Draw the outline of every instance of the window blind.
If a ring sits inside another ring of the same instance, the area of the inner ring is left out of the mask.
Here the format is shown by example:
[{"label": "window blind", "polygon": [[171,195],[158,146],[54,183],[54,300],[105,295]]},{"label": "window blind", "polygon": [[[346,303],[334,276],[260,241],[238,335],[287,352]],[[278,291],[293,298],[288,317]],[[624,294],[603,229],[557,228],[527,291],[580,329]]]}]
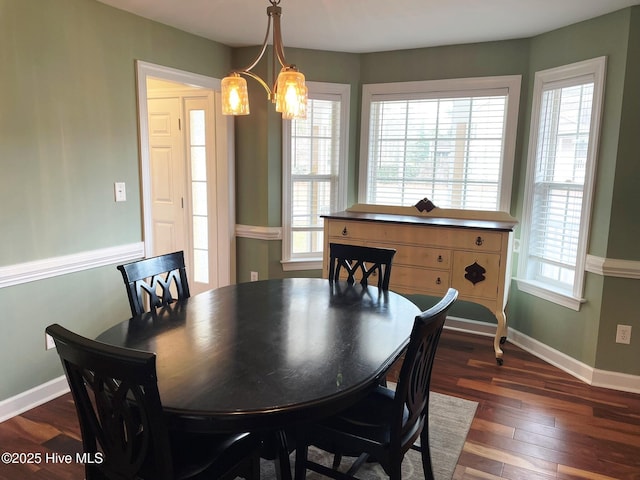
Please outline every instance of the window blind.
[{"label": "window blind", "polygon": [[585,185],[588,149],[591,123],[594,82],[590,80],[574,85],[543,89],[536,150],[529,251],[529,260],[533,265],[533,279],[571,287],[574,281],[579,245]]},{"label": "window blind", "polygon": [[433,200],[439,207],[450,208],[498,210],[503,160],[507,93],[498,95],[461,96],[449,98],[424,98],[375,100],[371,102],[369,125],[367,203],[395,205],[412,205],[425,196]]},{"label": "window blind", "polygon": [[291,250],[293,255],[315,254],[322,252],[323,236],[323,224],[321,215],[329,213],[336,208],[337,193],[335,186],[338,176],[340,137],[340,114],[341,106],[339,100],[309,99],[307,107],[307,118],[292,120],[291,149],[292,153],[291,158]]}]

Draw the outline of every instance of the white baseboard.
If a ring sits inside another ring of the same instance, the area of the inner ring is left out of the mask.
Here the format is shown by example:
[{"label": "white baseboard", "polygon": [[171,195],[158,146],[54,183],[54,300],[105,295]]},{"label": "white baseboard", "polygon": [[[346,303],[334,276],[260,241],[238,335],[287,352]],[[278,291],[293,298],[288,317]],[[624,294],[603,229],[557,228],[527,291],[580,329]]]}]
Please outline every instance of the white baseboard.
[{"label": "white baseboard", "polygon": [[[640,393],[640,376],[596,369],[509,327],[508,332],[508,341],[539,358],[592,386],[633,393]],[[444,328],[493,337],[495,333],[496,326],[493,324],[454,317],[448,317]],[[504,357],[505,364],[508,364],[508,350]]]},{"label": "white baseboard", "polygon": [[0,423],[58,397],[70,391],[68,385],[65,375],[63,375],[50,381],[2,401],[0,401]]}]

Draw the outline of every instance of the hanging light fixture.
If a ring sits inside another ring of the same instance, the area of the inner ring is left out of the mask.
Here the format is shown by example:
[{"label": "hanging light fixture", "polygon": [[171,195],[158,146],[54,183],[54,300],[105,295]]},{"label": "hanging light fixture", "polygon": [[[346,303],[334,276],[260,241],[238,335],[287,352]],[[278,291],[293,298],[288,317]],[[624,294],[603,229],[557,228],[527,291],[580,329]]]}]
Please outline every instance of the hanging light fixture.
[{"label": "hanging light fixture", "polygon": [[[281,112],[283,119],[306,118],[307,90],[304,76],[295,65],[286,63],[282,40],[280,19],[282,10],[279,6],[280,0],[268,0],[272,4],[267,8],[268,22],[266,35],[260,52],[255,60],[245,68],[233,71],[221,81],[222,106],[223,114],[228,115],[246,115],[250,114],[246,80],[241,75],[249,76],[259,82],[266,90],[269,98],[275,105],[276,111]],[[263,56],[266,50],[272,23],[273,23],[274,75],[276,71],[275,58],[277,58],[281,68],[277,78],[273,80],[271,88],[261,77],[250,71],[256,66]]]}]

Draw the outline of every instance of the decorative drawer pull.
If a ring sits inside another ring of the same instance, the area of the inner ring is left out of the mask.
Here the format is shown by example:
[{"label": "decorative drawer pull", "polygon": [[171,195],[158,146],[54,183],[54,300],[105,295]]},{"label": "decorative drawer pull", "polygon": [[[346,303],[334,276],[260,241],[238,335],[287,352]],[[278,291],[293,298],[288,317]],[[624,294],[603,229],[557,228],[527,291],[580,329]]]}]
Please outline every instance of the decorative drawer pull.
[{"label": "decorative drawer pull", "polygon": [[442,255],[438,255],[437,260],[437,262],[441,263],[443,262],[443,258]]},{"label": "decorative drawer pull", "polygon": [[348,231],[346,225],[342,231],[342,235],[344,236],[347,236],[348,235]]},{"label": "decorative drawer pull", "polygon": [[438,285],[440,285],[442,282],[440,277],[437,277],[436,282],[434,282]]},{"label": "decorative drawer pull", "polygon": [[476,239],[475,243],[477,246],[481,246],[483,244],[483,240],[481,236],[478,236]]}]

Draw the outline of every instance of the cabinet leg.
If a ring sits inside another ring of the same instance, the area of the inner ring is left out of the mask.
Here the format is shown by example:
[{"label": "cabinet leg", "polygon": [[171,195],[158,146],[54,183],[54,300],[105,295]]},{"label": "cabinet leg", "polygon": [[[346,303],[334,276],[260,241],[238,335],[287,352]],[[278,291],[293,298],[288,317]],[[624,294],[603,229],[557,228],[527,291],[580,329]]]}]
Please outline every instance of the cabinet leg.
[{"label": "cabinet leg", "polygon": [[496,312],[496,318],[498,323],[494,340],[494,348],[496,359],[498,365],[503,365],[503,351],[501,347],[506,341],[507,331],[506,315],[503,310],[499,310],[501,311]]}]

